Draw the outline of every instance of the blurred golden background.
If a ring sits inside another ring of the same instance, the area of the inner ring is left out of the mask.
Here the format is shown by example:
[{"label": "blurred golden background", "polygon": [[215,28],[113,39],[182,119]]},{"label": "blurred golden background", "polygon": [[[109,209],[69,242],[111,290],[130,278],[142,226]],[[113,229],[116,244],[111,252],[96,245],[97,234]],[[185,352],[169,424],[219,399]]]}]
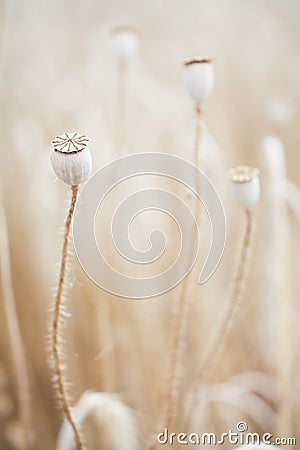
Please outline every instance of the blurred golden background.
[{"label": "blurred golden background", "polygon": [[[194,108],[182,82],[182,60],[198,55],[212,57],[215,71],[215,88],[204,106],[200,166],[209,176],[219,191],[227,219],[227,244],[219,270],[205,286],[196,285],[200,262],[194,269],[187,290],[190,305],[179,387],[179,408],[171,428],[177,432],[225,432],[243,419],[252,431],[300,439],[299,250],[300,191],[299,158],[300,135],[298,130],[300,94],[299,81],[300,3],[295,0],[191,0],[187,1],[53,0],[1,0],[1,164],[2,253],[8,252],[4,241],[8,238],[11,263],[3,256],[1,260],[0,397],[0,449],[57,450],[72,448],[72,442],[57,442],[61,418],[51,381],[52,372],[49,366],[48,336],[53,292],[57,281],[57,265],[61,251],[61,229],[67,209],[68,189],[61,181],[56,181],[49,160],[52,138],[66,131],[78,131],[89,136],[94,171],[117,157],[139,152],[165,152],[193,161]],[[172,344],[172,330],[180,296],[180,286],[159,298],[136,302],[120,299],[106,293],[93,284],[73,257],[69,277],[68,308],[72,315],[66,322],[64,347],[67,355],[67,377],[72,382],[70,392],[75,404],[85,391],[117,393],[118,397],[95,399],[81,427],[89,449],[146,449],[159,426]],[[260,168],[261,199],[254,213],[256,225],[253,250],[242,303],[223,351],[208,381],[195,387],[193,381],[207,349],[217,321],[229,297],[243,234],[244,216],[232,196],[227,174],[229,168],[242,163]],[[28,370],[31,420],[30,444],[26,446],[19,421],[20,395],[16,386],[18,370],[11,346],[14,323],[9,326],[5,298],[10,295],[12,286]],[[118,25],[134,26],[139,32],[140,51],[122,69],[116,57],[111,30]],[[205,387],[206,401],[200,398],[189,424],[185,424],[189,398]],[[10,287],[4,287],[10,267],[12,276]],[[208,224],[204,221],[202,232],[205,241]],[[224,444],[224,450],[231,449],[234,445]],[[104,247],[109,237],[103,234]]]}]

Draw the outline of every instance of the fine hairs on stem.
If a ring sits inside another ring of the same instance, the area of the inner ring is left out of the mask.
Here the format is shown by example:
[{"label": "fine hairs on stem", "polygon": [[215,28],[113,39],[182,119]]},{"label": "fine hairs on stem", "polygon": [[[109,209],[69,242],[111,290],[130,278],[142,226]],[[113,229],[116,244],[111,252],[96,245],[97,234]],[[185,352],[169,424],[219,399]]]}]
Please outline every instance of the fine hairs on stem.
[{"label": "fine hairs on stem", "polygon": [[207,379],[224,346],[232,328],[237,311],[238,312],[243,296],[244,288],[247,272],[248,263],[251,252],[254,226],[253,213],[249,211],[245,211],[246,219],[246,223],[244,236],[236,274],[235,277],[233,291],[217,329],[215,335],[200,369],[198,378],[203,381]]},{"label": "fine hairs on stem", "polygon": [[[170,426],[172,421],[175,416],[177,408],[181,367],[184,345],[187,319],[189,310],[188,286],[189,284],[189,275],[182,281],[182,286],[178,310],[175,319],[171,348],[169,378],[167,385],[167,393],[165,403],[165,416],[164,423],[167,428]],[[194,155],[194,163],[197,168],[199,165],[199,149],[201,125],[201,110],[197,105],[196,110],[196,125],[195,132]],[[200,205],[197,197],[194,209],[196,223],[198,224],[200,215]],[[191,236],[191,246],[194,245],[195,236]],[[199,191],[199,186],[197,186],[198,178],[196,178],[196,190]]]},{"label": "fine hairs on stem", "polygon": [[29,379],[27,369],[26,359],[21,334],[15,303],[11,272],[11,266],[9,248],[9,241],[4,208],[2,204],[2,200],[0,195],[0,271],[3,293],[3,300],[10,340],[12,353],[12,358],[16,374],[17,394],[19,413],[18,415],[23,435],[18,446],[18,450],[28,450],[31,446],[31,405]]},{"label": "fine hairs on stem", "polygon": [[[188,289],[190,277],[186,276],[182,282],[179,304],[176,314],[173,328],[167,380],[166,381],[166,389],[164,403],[164,409],[162,421],[159,430],[161,427],[169,428],[176,414],[179,394],[179,386],[181,374],[182,359],[184,348],[186,327],[189,310],[189,304]],[[195,117],[196,121],[195,128],[194,157],[194,166],[199,167],[199,152],[201,129],[201,108],[197,105],[195,110],[196,112]],[[197,197],[194,208],[195,221],[198,224],[200,216],[200,205]],[[198,193],[199,191],[198,178],[195,179],[195,186]],[[191,236],[190,246],[194,245],[195,235]],[[149,444],[146,448],[154,449],[156,444]],[[187,256],[189,257],[190,251]]]},{"label": "fine hairs on stem", "polygon": [[71,224],[78,193],[78,186],[71,186],[71,192],[72,192],[70,205],[64,227],[63,245],[61,257],[57,290],[55,296],[54,313],[52,323],[52,352],[54,367],[56,387],[61,405],[63,411],[66,419],[72,427],[74,433],[77,450],[83,450],[83,443],[79,429],[73,417],[63,372],[62,351],[59,344],[61,335],[60,331],[60,327],[62,324],[62,319],[61,315],[62,311],[62,301],[66,276],[69,239]]},{"label": "fine hairs on stem", "polygon": [[53,170],[62,181],[71,187],[71,199],[69,208],[64,227],[64,231],[63,244],[60,263],[58,282],[55,297],[51,333],[51,353],[54,372],[55,385],[62,410],[67,421],[70,425],[74,433],[75,441],[77,450],[83,450],[84,446],[78,425],[77,425],[73,415],[63,371],[63,348],[60,346],[63,339],[61,328],[64,323],[63,319],[65,314],[63,301],[67,272],[67,264],[70,232],[72,220],[78,195],[78,185],[87,180],[91,172],[92,165],[91,156],[87,145],[89,141],[87,136],[76,133],[65,133],[58,136],[51,142],[53,149],[50,158]]},{"label": "fine hairs on stem", "polygon": [[[233,326],[235,318],[243,298],[245,284],[251,251],[254,231],[254,222],[252,208],[259,198],[260,191],[258,177],[258,170],[245,166],[241,166],[231,170],[231,180],[233,184],[235,197],[244,210],[246,220],[245,229],[240,256],[239,256],[237,269],[233,284],[233,290],[216,330],[206,355],[199,371],[196,381],[207,382],[212,370],[222,351]],[[190,423],[191,415],[194,410],[195,402],[195,397],[194,397],[189,408],[187,419],[187,423]]]}]

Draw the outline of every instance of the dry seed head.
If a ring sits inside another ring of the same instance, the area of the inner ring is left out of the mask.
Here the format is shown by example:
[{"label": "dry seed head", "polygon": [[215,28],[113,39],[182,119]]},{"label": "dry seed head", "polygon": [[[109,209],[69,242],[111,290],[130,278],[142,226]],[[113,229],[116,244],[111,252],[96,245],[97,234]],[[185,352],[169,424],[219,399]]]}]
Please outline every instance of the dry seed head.
[{"label": "dry seed head", "polygon": [[250,182],[253,178],[259,176],[259,169],[248,166],[238,166],[236,167],[231,169],[230,172],[230,178],[233,183],[241,184]]},{"label": "dry seed head", "polygon": [[63,153],[77,153],[83,150],[87,145],[90,139],[85,135],[81,135],[78,133],[64,133],[64,134],[56,136],[51,142],[54,150]]},{"label": "dry seed head", "polygon": [[112,36],[113,46],[116,53],[118,59],[122,62],[126,62],[138,52],[140,44],[140,38],[138,30],[133,27],[129,26],[118,26],[112,29]]},{"label": "dry seed head", "polygon": [[239,204],[247,211],[251,210],[258,200],[260,193],[259,170],[255,168],[247,166],[238,166],[230,170],[229,176],[232,183],[234,196]]},{"label": "dry seed head", "polygon": [[183,63],[183,78],[185,86],[188,92],[191,96],[196,102],[199,107],[201,107],[204,100],[206,100],[210,95],[212,91],[214,83],[214,71],[213,64],[211,59],[206,57],[196,57],[185,60]]},{"label": "dry seed head", "polygon": [[87,180],[90,175],[92,167],[92,162],[90,152],[87,146],[89,139],[87,136],[76,133],[65,133],[55,137],[51,142],[53,150],[50,158],[53,170],[58,177],[67,184],[71,186],[76,186]]},{"label": "dry seed head", "polygon": [[206,57],[194,57],[186,59],[183,63],[183,65],[188,66],[194,64],[201,64],[210,63],[213,61],[210,58]]}]

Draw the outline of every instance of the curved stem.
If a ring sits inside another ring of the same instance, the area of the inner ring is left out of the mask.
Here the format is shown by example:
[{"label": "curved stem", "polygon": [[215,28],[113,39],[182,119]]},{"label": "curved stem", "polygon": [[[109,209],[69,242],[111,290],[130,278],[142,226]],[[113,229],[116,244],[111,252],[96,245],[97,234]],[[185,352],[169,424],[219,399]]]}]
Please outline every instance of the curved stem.
[{"label": "curved stem", "polygon": [[26,358],[17,314],[11,274],[11,266],[9,250],[9,243],[6,219],[4,209],[0,203],[0,268],[3,292],[3,301],[11,345],[13,362],[16,373],[17,395],[19,406],[19,418],[22,428],[24,434],[24,438],[18,447],[21,450],[26,450],[30,448],[31,412],[31,408],[29,380],[27,369]]},{"label": "curved stem", "polygon": [[[175,323],[173,331],[173,340],[171,349],[170,368],[170,374],[167,393],[165,402],[166,406],[165,417],[165,427],[168,428],[176,414],[179,394],[179,386],[181,375],[182,359],[185,342],[186,326],[189,309],[188,285],[190,280],[189,276],[186,276],[182,283],[182,287],[178,311],[176,315]],[[194,164],[197,168],[199,165],[199,149],[201,125],[201,111],[197,106],[196,111],[196,124],[194,150]],[[194,209],[195,219],[198,226],[200,215],[200,205],[197,197]],[[199,192],[199,180],[196,172],[196,178],[195,183],[197,192]],[[194,244],[195,236],[191,235],[191,248]]]},{"label": "curved stem", "polygon": [[52,323],[52,354],[54,363],[55,379],[56,386],[64,415],[67,421],[73,429],[77,450],[83,450],[83,443],[79,429],[73,417],[65,381],[64,379],[62,363],[62,354],[59,343],[60,337],[60,327],[62,323],[62,319],[61,315],[63,291],[65,286],[66,270],[68,252],[69,238],[72,219],[76,203],[78,191],[78,186],[72,186],[72,192],[71,201],[64,228],[64,232],[63,245],[60,266],[58,285],[55,297],[54,313]]},{"label": "curved stem", "polygon": [[[197,381],[207,381],[215,364],[219,357],[223,349],[232,328],[234,320],[239,309],[244,293],[244,287],[247,273],[248,263],[251,252],[254,227],[253,217],[251,211],[246,211],[246,225],[241,252],[240,254],[237,271],[234,280],[233,291],[216,330],[205,358],[201,366],[197,377]],[[191,415],[199,399],[193,397],[187,418],[187,422],[191,420]]]}]

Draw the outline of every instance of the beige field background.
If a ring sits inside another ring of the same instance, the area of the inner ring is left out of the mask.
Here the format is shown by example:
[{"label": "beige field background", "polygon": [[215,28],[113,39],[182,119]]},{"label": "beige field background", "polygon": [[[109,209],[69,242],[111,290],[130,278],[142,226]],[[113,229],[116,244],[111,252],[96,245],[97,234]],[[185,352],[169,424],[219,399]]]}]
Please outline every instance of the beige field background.
[{"label": "beige field background", "polygon": [[[296,0],[188,0],[184,1],[90,0],[0,0],[1,25],[1,148],[0,152],[1,204],[7,223],[13,288],[28,369],[32,424],[32,443],[28,448],[22,444],[22,430],[18,422],[20,401],[16,385],[17,368],[12,356],[11,339],[4,306],[3,271],[0,285],[0,450],[68,450],[70,443],[55,448],[62,419],[55,401],[48,351],[49,320],[61,246],[62,230],[69,194],[67,187],[55,177],[49,162],[50,142],[56,134],[75,130],[89,136],[94,171],[119,156],[142,152],[165,152],[193,161],[194,108],[182,82],[182,60],[197,55],[212,57],[215,70],[215,89],[205,105],[200,147],[200,166],[209,175],[219,192],[227,216],[227,244],[219,270],[205,286],[198,286],[197,278],[210,236],[208,221],[204,217],[201,234],[204,244],[188,285],[189,311],[179,391],[179,407],[171,431],[222,433],[235,428],[238,421],[246,421],[250,431],[300,439],[300,303],[299,177],[300,29],[300,3]],[[70,392],[75,404],[85,391],[117,393],[118,405],[97,403],[83,423],[82,430],[89,450],[146,449],[160,424],[169,362],[173,325],[180,295],[180,286],[155,300],[133,301],[113,297],[95,286],[84,273],[74,255],[69,275],[68,308],[72,315],[66,322],[64,347],[67,355],[67,376],[71,383]],[[261,198],[254,212],[256,225],[253,250],[242,302],[229,337],[209,379],[204,383],[193,384],[219,318],[229,298],[245,225],[244,213],[232,197],[227,169],[242,163],[260,168]],[[119,25],[132,25],[140,31],[140,50],[127,67],[124,130],[121,144],[117,108],[118,66],[111,42],[111,29]],[[134,233],[137,245],[145,245],[149,229],[156,227],[157,215],[148,213],[139,223]],[[272,145],[276,155],[278,140],[269,145],[268,159],[263,142],[270,135],[278,137],[285,149],[286,171],[272,159]],[[100,242],[108,256],[112,250],[105,215],[98,217]],[[185,423],[189,399],[200,394],[189,422]],[[178,236],[172,237],[172,224],[167,221],[172,246],[176,244]],[[188,203],[192,201],[183,190],[173,186]],[[115,203],[123,196],[120,189],[113,198]],[[235,446],[227,443],[219,448],[230,449]],[[280,448],[299,448],[283,444]],[[166,448],[183,448],[175,444]]]}]

